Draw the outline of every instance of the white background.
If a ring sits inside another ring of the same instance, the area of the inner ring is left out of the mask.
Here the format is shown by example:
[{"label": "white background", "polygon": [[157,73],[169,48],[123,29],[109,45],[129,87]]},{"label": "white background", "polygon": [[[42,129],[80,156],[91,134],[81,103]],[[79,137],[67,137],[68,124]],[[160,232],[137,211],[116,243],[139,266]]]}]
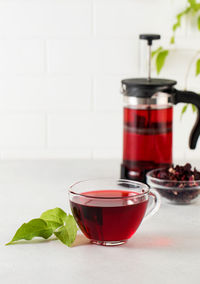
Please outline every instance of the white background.
[{"label": "white background", "polygon": [[[143,43],[139,43],[138,34],[146,32],[160,33],[162,37],[162,42],[168,42],[171,35],[171,27],[174,21],[175,14],[185,7],[185,0],[11,0],[0,0],[0,159],[57,158],[120,158],[122,154],[122,97],[119,92],[121,79],[128,77],[144,75],[145,71],[144,65],[145,47]],[[200,33],[194,28],[190,28],[190,20],[186,19],[182,22],[183,27],[177,34],[177,44],[167,61],[165,70],[159,76],[177,80],[181,89],[184,85],[184,78],[188,64],[194,54],[200,47]],[[182,107],[178,105],[175,109],[174,122],[174,157],[188,160],[197,159],[200,152],[200,144],[195,151],[188,150],[188,142],[189,132],[196,117],[189,109],[180,122],[180,111]],[[200,79],[194,79],[194,69],[193,67],[188,84],[189,89],[200,91]]]}]

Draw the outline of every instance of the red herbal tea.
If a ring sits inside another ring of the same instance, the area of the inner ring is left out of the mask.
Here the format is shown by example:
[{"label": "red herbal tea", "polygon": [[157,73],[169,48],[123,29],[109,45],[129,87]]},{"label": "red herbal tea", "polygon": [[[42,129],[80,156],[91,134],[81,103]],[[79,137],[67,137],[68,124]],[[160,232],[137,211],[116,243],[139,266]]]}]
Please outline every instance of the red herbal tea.
[{"label": "red herbal tea", "polygon": [[144,198],[139,198],[139,193],[131,191],[115,190],[99,190],[95,191],[92,191],[81,193],[81,195],[74,196],[70,202],[72,212],[81,230],[88,239],[96,241],[123,241],[128,239],[135,233],[141,222],[145,214],[148,202],[148,199]]},{"label": "red herbal tea", "polygon": [[[123,164],[127,170],[129,172],[133,171],[135,173],[133,179],[145,181],[145,176],[146,172],[152,169],[171,165],[172,161],[172,107],[163,108],[159,109],[158,108],[134,109],[124,107],[124,118],[123,149]],[[128,175],[128,179],[132,177]]]}]

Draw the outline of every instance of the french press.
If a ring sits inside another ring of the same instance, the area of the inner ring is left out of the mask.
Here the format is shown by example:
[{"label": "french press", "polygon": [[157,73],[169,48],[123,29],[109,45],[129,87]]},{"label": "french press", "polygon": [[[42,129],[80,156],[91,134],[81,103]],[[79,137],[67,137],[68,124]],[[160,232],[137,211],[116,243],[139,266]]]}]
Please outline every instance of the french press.
[{"label": "french press", "polygon": [[174,88],[174,87],[177,82],[173,80],[151,78],[151,49],[152,41],[160,39],[160,35],[150,34],[143,34],[139,36],[139,38],[147,41],[149,48],[149,57],[148,78],[137,78],[125,79],[121,81],[122,85],[122,92],[124,97],[123,148],[123,162],[121,166],[121,178],[141,181],[145,182],[145,178],[147,171],[156,168],[170,166],[172,163],[172,131],[173,109],[173,105],[181,102],[193,104],[197,107],[197,117],[196,122],[190,134],[189,145],[190,149],[195,149],[198,138],[200,134],[200,96],[194,92],[184,91],[180,91]]}]

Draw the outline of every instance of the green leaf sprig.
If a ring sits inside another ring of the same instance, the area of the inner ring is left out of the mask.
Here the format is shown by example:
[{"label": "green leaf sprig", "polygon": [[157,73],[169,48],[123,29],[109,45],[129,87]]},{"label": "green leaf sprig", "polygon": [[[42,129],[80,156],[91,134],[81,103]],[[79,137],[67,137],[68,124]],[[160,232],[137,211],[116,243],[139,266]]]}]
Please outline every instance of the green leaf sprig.
[{"label": "green leaf sprig", "polygon": [[200,73],[200,57],[196,62],[196,75],[197,77]]},{"label": "green leaf sprig", "polygon": [[7,245],[13,244],[20,240],[31,240],[35,237],[41,237],[47,239],[54,234],[62,243],[70,247],[75,240],[77,233],[77,226],[73,216],[69,214],[68,216],[62,209],[58,208],[54,208],[46,211],[41,214],[40,218],[33,219],[27,223],[24,223],[16,232],[14,236],[11,241],[6,244]]},{"label": "green leaf sprig", "polygon": [[[181,28],[182,18],[191,13],[194,15],[198,12],[200,11],[200,3],[196,3],[196,0],[187,0],[187,3],[188,7],[184,8],[183,11],[182,11],[176,15],[176,20],[172,27],[172,35],[170,39],[170,44],[174,44],[175,42],[175,38],[177,29],[180,28]],[[156,66],[157,74],[159,74],[164,65],[166,57],[168,56],[169,52],[169,50],[162,48],[164,47],[159,47],[158,49],[152,52],[152,56],[156,55]],[[200,31],[200,15],[197,20],[197,26]]]},{"label": "green leaf sprig", "polygon": [[164,50],[163,47],[160,46],[160,47],[156,49],[156,50],[152,52],[152,59],[155,55],[156,57],[156,66],[157,74],[159,74],[163,66],[164,66],[165,60],[169,52],[168,50]]}]

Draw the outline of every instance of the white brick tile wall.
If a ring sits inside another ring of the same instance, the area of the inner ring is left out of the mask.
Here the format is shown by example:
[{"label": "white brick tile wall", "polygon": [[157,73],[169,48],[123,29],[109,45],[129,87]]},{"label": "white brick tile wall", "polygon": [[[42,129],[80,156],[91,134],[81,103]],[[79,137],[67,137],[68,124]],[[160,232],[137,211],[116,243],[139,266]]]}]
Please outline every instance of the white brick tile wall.
[{"label": "white brick tile wall", "polygon": [[[120,92],[120,80],[129,77],[134,77],[146,74],[146,47],[144,42],[139,43],[138,34],[146,32],[160,33],[163,39],[155,43],[154,48],[164,43],[168,44],[175,15],[185,7],[187,0],[151,0],[4,0],[0,0],[0,159],[6,159],[72,158],[122,158],[122,96]],[[199,31],[189,28],[189,19],[183,19],[182,28],[177,31],[177,43],[167,60],[166,66],[159,76],[178,80],[178,87],[184,88],[184,79],[189,62],[195,51],[200,48]],[[175,106],[174,119],[174,157],[178,159],[186,158],[190,160],[198,158],[200,151],[200,144],[195,151],[188,150],[188,143],[189,133],[196,116],[189,110],[180,122],[180,114],[182,106]],[[194,63],[188,78],[188,87],[199,92],[199,78],[194,78]]]},{"label": "white brick tile wall", "polygon": [[[115,158],[119,160],[120,161],[122,161],[122,147],[117,146],[116,148],[112,147],[110,148],[106,146],[107,147],[101,148],[95,148],[93,151],[92,159],[111,159]],[[119,164],[119,173],[120,171],[120,162]]]},{"label": "white brick tile wall", "polygon": [[136,73],[138,69],[138,58],[137,54],[138,50],[138,40],[134,39],[135,40],[113,39],[94,39],[86,40],[88,39],[74,40],[47,40],[47,57],[48,71],[51,73],[57,73],[78,74],[82,73],[95,74],[109,74]]},{"label": "white brick tile wall", "polygon": [[98,73],[109,74],[116,74],[129,73],[133,74],[137,73],[138,68],[139,64],[138,57],[137,52],[138,54],[138,41],[136,37],[129,40],[122,39],[118,40],[95,40],[95,48],[94,53],[95,57],[94,61],[95,63],[94,72]]},{"label": "white brick tile wall", "polygon": [[64,76],[20,76],[4,77],[0,77],[0,109],[15,110],[64,110],[76,109],[79,110],[89,110],[91,106],[91,98],[92,94],[91,79],[89,76]]},{"label": "white brick tile wall", "polygon": [[94,82],[94,86],[93,90],[94,96],[94,107],[96,111],[105,111],[112,110],[121,111],[122,107],[123,97],[120,91],[121,86],[120,82],[123,77],[123,75],[119,75],[117,76],[99,76],[95,77]]},{"label": "white brick tile wall", "polygon": [[68,40],[47,40],[47,60],[48,72],[53,73],[63,73],[74,74],[74,75],[82,73],[90,73],[92,70],[93,58],[91,40],[81,39],[74,40],[73,38]]},{"label": "white brick tile wall", "polygon": [[45,100],[43,103],[44,107],[46,105],[48,109],[56,109],[54,108],[69,110],[74,108],[74,114],[80,110],[90,110],[92,102],[92,81],[90,77],[85,75],[80,76],[63,76],[55,77],[57,76],[51,77],[49,76],[46,80],[46,84],[44,92],[45,96]]},{"label": "white brick tile wall", "polygon": [[[161,1],[159,0],[142,0],[95,0],[96,31],[95,29],[96,35],[102,35],[110,37],[110,35],[114,36],[131,37],[138,36],[139,33],[169,33],[171,26],[171,11],[170,0]],[[164,11],[164,13],[157,12],[159,11]]]},{"label": "white brick tile wall", "polygon": [[4,113],[0,112],[0,137],[1,135],[0,144],[0,150],[11,148],[16,150],[14,151],[20,150],[26,148],[43,148],[45,145],[45,124],[44,115],[40,114],[20,113]]},{"label": "white brick tile wall", "polygon": [[13,1],[7,0],[0,0],[0,36],[12,36],[14,37],[19,36],[34,37],[38,36],[42,37],[79,36],[88,36],[91,32],[91,11],[91,0],[30,0],[26,1],[20,0]]},{"label": "white brick tile wall", "polygon": [[78,110],[71,113],[61,114],[55,113],[57,114],[48,114],[48,121],[47,125],[48,135],[47,145],[49,149],[58,149],[63,148],[65,149],[70,148],[75,150],[78,149],[87,150],[91,149],[92,145],[92,134],[93,136],[92,127],[92,121],[93,119],[91,114],[86,112],[81,112]]},{"label": "white brick tile wall", "polygon": [[13,74],[25,74],[23,73],[29,74],[40,73],[44,72],[44,42],[41,40],[37,40],[31,39],[27,40],[19,39],[10,39],[8,40],[0,40],[0,73]]},{"label": "white brick tile wall", "polygon": [[101,149],[101,150],[106,148],[110,149],[114,149],[119,151],[121,150],[122,140],[122,112],[120,111],[118,112],[107,112],[97,113],[95,116],[93,123],[93,148],[96,149]]}]

